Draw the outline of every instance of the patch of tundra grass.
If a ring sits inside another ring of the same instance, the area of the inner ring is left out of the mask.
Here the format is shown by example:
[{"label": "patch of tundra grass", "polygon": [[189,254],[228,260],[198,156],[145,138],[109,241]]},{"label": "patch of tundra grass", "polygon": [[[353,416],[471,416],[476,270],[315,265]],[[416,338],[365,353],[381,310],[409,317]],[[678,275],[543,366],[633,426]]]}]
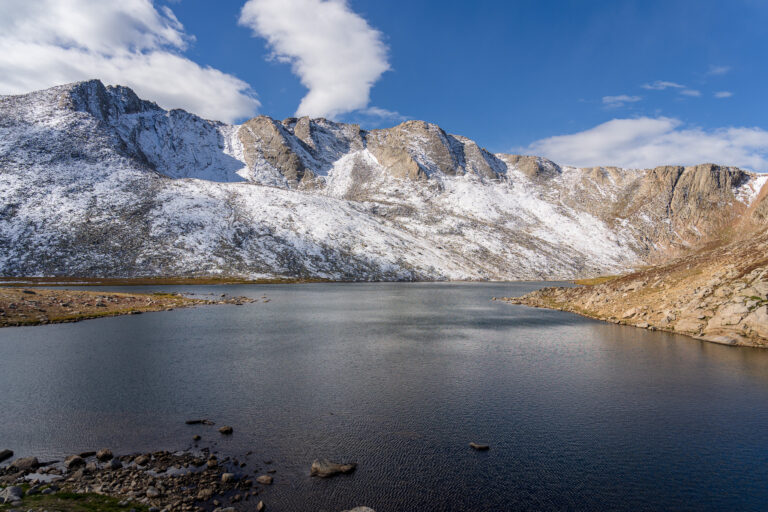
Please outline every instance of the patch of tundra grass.
[{"label": "patch of tundra grass", "polygon": [[25,496],[20,506],[13,506],[9,504],[0,505],[0,511],[13,510],[53,510],[63,512],[126,512],[133,509],[137,512],[148,512],[148,507],[140,504],[131,502],[124,506],[119,506],[120,500],[113,497],[90,493],[85,494],[62,492],[53,494]]}]

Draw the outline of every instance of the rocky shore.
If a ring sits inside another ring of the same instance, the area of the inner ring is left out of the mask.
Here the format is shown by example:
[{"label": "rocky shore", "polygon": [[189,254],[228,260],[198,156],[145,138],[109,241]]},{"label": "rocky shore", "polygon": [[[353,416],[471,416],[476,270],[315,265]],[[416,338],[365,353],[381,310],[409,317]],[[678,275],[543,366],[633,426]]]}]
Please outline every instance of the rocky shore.
[{"label": "rocky shore", "polygon": [[545,288],[520,297],[501,299],[510,303],[566,311],[614,323],[683,334],[707,341],[730,345],[768,348],[768,233],[763,232],[724,245],[703,249],[695,253],[668,263],[616,278],[591,286]]},{"label": "rocky shore", "polygon": [[0,327],[33,325],[69,322],[101,317],[169,310],[199,305],[224,304],[242,304],[255,301],[251,298],[223,296],[213,299],[192,298],[173,293],[136,294],[109,292],[80,291],[76,290],[8,287],[0,289]]},{"label": "rocky shore", "polygon": [[[94,510],[148,512],[202,512],[206,511],[229,512],[244,510],[264,511],[268,506],[261,495],[273,484],[276,471],[271,461],[256,461],[251,451],[241,459],[220,455],[207,448],[198,450],[174,452],[164,451],[116,456],[108,449],[71,455],[63,460],[41,461],[34,457],[18,458],[0,470],[0,510],[19,510],[32,511],[55,510],[78,511]],[[311,467],[312,476],[326,477],[353,471],[356,464],[340,464],[323,460],[314,462]],[[358,507],[346,512],[374,512],[368,507]]]}]

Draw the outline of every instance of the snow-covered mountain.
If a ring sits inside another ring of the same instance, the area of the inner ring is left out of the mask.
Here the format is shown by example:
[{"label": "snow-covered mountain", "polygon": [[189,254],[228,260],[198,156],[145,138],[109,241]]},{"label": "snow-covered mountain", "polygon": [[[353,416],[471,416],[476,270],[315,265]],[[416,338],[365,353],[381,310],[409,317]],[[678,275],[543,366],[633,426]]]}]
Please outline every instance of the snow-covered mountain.
[{"label": "snow-covered mountain", "polygon": [[0,275],[152,276],[171,275],[291,276],[342,279],[547,279],[613,273],[684,250],[725,230],[752,202],[767,178],[734,168],[710,165],[639,170],[564,167],[543,158],[489,153],[467,138],[448,134],[435,125],[413,120],[389,129],[366,131],[357,126],[307,118],[278,121],[261,116],[236,126],[205,120],[181,110],[166,111],[123,87],[106,87],[96,79],[23,95],[0,97]]}]

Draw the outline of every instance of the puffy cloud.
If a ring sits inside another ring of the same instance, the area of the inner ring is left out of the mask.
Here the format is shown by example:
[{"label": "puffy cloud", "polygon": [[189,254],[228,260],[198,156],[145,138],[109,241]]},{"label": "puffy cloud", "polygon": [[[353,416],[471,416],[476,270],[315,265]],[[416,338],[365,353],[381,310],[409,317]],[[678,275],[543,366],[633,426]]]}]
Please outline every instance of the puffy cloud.
[{"label": "puffy cloud", "polygon": [[714,93],[714,97],[719,99],[728,98],[733,96],[733,93],[729,91],[719,91]]},{"label": "puffy cloud", "polygon": [[118,2],[94,0],[4,0],[0,4],[0,94],[17,94],[83,79],[98,78],[107,83],[130,86],[141,96],[154,101],[167,108],[182,108],[203,116],[228,121],[254,114],[259,105],[249,85],[235,77],[210,67],[204,67],[184,57],[182,53],[194,38],[184,32],[183,27],[168,6],[157,10],[150,0],[122,0]]},{"label": "puffy cloud", "polygon": [[380,32],[370,27],[364,19],[350,9],[345,0],[247,0],[241,11],[240,24],[251,28],[255,34],[266,39],[276,59],[291,64],[293,71],[309,91],[302,100],[296,112],[296,116],[328,117],[333,118],[343,113],[368,107],[371,87],[389,67],[386,48]]},{"label": "puffy cloud", "polygon": [[618,107],[622,106],[627,103],[638,102],[642,100],[642,97],[638,96],[620,95],[615,96],[604,96],[602,99],[603,104],[609,107]]},{"label": "puffy cloud", "polygon": [[527,153],[544,156],[560,163],[581,166],[595,166],[602,165],[632,168],[647,168],[662,165],[691,165],[707,162],[738,166],[759,171],[768,171],[768,131],[759,128],[727,127],[708,131],[697,127],[686,127],[680,120],[666,117],[651,118],[642,117],[634,119],[615,119],[578,133],[550,137],[536,141],[522,150]]},{"label": "puffy cloud", "polygon": [[673,82],[665,81],[658,81],[658,80],[652,83],[642,85],[641,87],[645,89],[652,90],[664,90],[668,88],[673,88],[682,89],[686,86]]}]

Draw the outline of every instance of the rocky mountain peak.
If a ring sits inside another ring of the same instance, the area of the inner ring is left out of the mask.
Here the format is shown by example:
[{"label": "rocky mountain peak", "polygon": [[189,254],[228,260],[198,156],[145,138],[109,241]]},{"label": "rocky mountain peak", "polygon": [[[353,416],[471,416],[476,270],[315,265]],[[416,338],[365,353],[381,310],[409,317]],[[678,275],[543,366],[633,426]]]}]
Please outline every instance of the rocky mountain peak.
[{"label": "rocky mountain peak", "polygon": [[91,114],[96,118],[102,121],[113,122],[121,115],[148,112],[161,112],[162,110],[156,103],[140,99],[131,88],[120,86],[105,86],[99,79],[93,79],[64,86],[59,102],[60,106]]},{"label": "rocky mountain peak", "polygon": [[263,115],[236,126],[206,120],[181,110],[168,111],[138,97],[129,88],[106,86],[95,80],[0,99],[0,232],[0,270],[7,275],[182,275],[191,273],[237,275],[283,275],[362,279],[504,279],[561,278],[617,272],[692,249],[732,228],[747,212],[757,220],[768,218],[764,188],[766,177],[734,168],[709,164],[628,170],[610,167],[574,168],[536,156],[492,154],[475,142],[423,121],[408,121],[391,128],[366,131],[355,125],[305,117],[278,121]]}]

